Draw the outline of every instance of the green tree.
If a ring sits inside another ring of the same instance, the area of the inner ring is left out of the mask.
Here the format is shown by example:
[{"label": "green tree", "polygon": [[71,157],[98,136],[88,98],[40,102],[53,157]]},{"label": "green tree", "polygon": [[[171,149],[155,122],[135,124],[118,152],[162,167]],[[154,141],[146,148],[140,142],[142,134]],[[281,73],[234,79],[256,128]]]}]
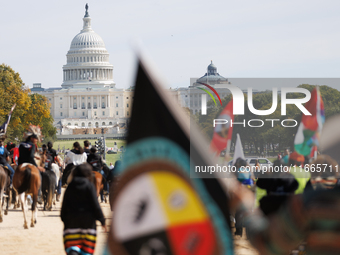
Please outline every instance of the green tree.
[{"label": "green tree", "polygon": [[[232,143],[235,143],[236,139],[236,134],[239,133],[243,144],[243,148],[255,148],[255,153],[258,154],[264,151],[264,147],[275,148],[274,144],[279,146],[278,150],[281,151],[288,147],[292,150],[294,147],[294,143],[295,135],[299,126],[302,114],[300,110],[294,105],[287,105],[287,115],[283,116],[281,114],[281,96],[279,93],[277,107],[274,113],[266,116],[260,116],[252,114],[248,107],[247,100],[247,96],[245,93],[244,107],[245,111],[245,115],[234,115],[234,122],[243,122],[244,118],[246,121],[246,128],[241,125],[234,125],[233,132]],[[212,100],[208,102],[207,115],[199,115],[197,118],[199,125],[203,133],[211,140],[213,133],[213,119],[216,119],[227,104],[231,99],[231,95],[229,95],[222,100],[222,106],[215,106]],[[324,102],[325,113],[326,119],[336,114],[340,114],[340,91],[325,85],[319,86],[320,92]],[[272,91],[266,91],[254,94],[253,95],[253,105],[255,109],[262,110],[270,109],[272,105]],[[248,127],[247,122],[251,119],[260,119],[265,122],[264,126],[257,128]],[[295,127],[282,127],[280,123],[285,119],[295,119],[299,124]],[[286,98],[301,98],[305,96],[300,93],[289,93]],[[312,91],[315,87],[315,85],[303,84],[298,86],[299,87]],[[270,121],[266,121],[266,119],[277,119],[273,127]]]}]

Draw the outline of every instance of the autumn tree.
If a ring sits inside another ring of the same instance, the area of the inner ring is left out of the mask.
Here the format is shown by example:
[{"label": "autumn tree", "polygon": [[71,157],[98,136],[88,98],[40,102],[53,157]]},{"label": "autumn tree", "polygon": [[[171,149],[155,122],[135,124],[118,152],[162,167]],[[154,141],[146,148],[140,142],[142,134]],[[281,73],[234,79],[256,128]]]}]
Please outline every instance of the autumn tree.
[{"label": "autumn tree", "polygon": [[19,73],[15,72],[10,66],[1,63],[0,68],[0,125],[6,120],[12,106],[16,103],[16,107],[12,114],[11,120],[7,130],[7,139],[12,141],[16,138],[21,139],[25,130],[27,129],[30,123],[41,126],[43,129],[42,131],[45,136],[53,136],[57,132],[53,126],[53,119],[50,114],[49,109],[49,104],[46,98],[43,96],[35,94],[30,94],[30,90],[25,85],[20,77]]}]

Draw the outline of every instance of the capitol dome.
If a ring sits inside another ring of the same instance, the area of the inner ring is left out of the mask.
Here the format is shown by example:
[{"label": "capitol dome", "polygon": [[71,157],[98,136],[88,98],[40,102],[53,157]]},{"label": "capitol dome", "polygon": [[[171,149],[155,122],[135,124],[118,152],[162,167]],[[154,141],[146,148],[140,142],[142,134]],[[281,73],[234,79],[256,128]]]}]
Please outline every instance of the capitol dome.
[{"label": "capitol dome", "polygon": [[86,6],[86,11],[83,20],[83,28],[73,39],[70,46],[70,49],[67,54],[67,64],[63,66],[63,81],[62,88],[83,87],[93,87],[91,88],[100,87],[108,87],[112,88],[116,85],[113,81],[113,67],[109,62],[109,54],[105,47],[104,41],[98,34],[94,32],[91,26],[91,19],[88,12],[88,6]]},{"label": "capitol dome", "polygon": [[100,36],[93,31],[91,32],[82,32],[76,35],[72,41],[71,44],[71,49],[88,48],[105,48],[104,42]]}]

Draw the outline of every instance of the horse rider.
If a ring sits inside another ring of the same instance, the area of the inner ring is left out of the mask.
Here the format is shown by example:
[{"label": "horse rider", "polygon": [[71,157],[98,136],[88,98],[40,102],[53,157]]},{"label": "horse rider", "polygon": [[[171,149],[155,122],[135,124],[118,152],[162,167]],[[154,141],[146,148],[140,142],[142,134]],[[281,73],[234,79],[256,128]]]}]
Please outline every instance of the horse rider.
[{"label": "horse rider", "polygon": [[[106,194],[107,192],[107,183],[105,174],[103,170],[102,171],[103,165],[103,164],[101,156],[95,152],[97,151],[95,147],[92,147],[90,150],[90,154],[87,158],[87,162],[92,166],[93,170],[94,171],[99,172],[103,177],[104,182],[104,186],[103,190]],[[103,202],[103,198],[101,194],[101,198]]]},{"label": "horse rider", "polygon": [[87,140],[85,140],[84,143],[84,151],[87,155],[87,158],[90,154],[90,142]]},{"label": "horse rider", "polygon": [[[25,163],[29,163],[33,165],[38,168],[40,172],[45,172],[45,169],[42,167],[37,165],[35,159],[35,154],[39,137],[40,136],[36,133],[40,133],[40,128],[38,127],[34,127],[38,129],[36,132],[32,131],[31,125],[29,131],[24,134],[25,139],[26,138],[25,142],[22,142],[19,146],[19,150],[18,167],[20,167],[20,165]],[[40,204],[42,204],[41,193],[41,187],[39,187],[38,202]]]},{"label": "horse rider", "polygon": [[7,167],[10,172],[10,184],[12,187],[12,182],[14,174],[14,170],[10,165],[8,162],[10,161],[9,153],[7,149],[5,148],[3,144],[5,139],[5,137],[1,137],[3,138],[0,138],[0,164],[6,167]]},{"label": "horse rider", "polygon": [[52,171],[52,164],[53,160],[52,156],[48,153],[48,148],[45,143],[44,145],[43,143],[42,148],[42,155],[45,157],[43,161],[44,161],[44,166],[45,170],[49,170]]},{"label": "horse rider", "polygon": [[[52,160],[51,164],[54,163],[54,164],[58,164],[59,168],[60,168],[62,164],[61,163],[59,159],[57,151],[54,148],[53,150],[53,146],[52,142],[49,141],[47,144],[48,150],[47,148],[47,153],[50,157],[51,155]],[[62,181],[60,177],[59,180],[57,188],[57,195],[56,200],[59,202],[61,194],[61,191]]]}]

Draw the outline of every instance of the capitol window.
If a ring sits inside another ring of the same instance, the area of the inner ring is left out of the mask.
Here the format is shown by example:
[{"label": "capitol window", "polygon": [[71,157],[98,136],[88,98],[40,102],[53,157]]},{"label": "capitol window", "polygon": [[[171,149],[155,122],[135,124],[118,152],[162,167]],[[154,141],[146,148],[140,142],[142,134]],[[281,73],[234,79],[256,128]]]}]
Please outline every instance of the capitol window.
[{"label": "capitol window", "polygon": [[127,109],[129,106],[129,104],[127,104]]},{"label": "capitol window", "polygon": [[127,116],[129,116],[129,111],[127,111]]},{"label": "capitol window", "polygon": [[83,121],[82,123],[82,127],[85,127],[85,123]]},{"label": "capitol window", "polygon": [[105,126],[105,122],[102,122],[102,126]]},{"label": "capitol window", "polygon": [[61,111],[60,116],[63,116],[63,113]]},{"label": "capitol window", "polygon": [[94,112],[94,116],[97,116],[96,112]]},{"label": "capitol window", "polygon": [[60,100],[62,100],[62,97],[60,97]]},{"label": "capitol window", "polygon": [[116,115],[118,115],[118,111],[116,111]]},{"label": "capitol window", "polygon": [[109,125],[112,125],[112,122],[109,122]]},{"label": "capitol window", "polygon": [[82,116],[85,116],[85,112],[82,112]]},{"label": "capitol window", "polygon": [[118,107],[118,103],[116,103],[116,107]]},{"label": "capitol window", "polygon": [[89,122],[88,125],[88,127],[91,127],[91,122]]},{"label": "capitol window", "polygon": [[76,112],[74,112],[74,116],[77,116]]},{"label": "capitol window", "polygon": [[72,124],[70,123],[66,124],[69,126]]},{"label": "capitol window", "polygon": [[62,108],[62,104],[60,104],[60,108]]},{"label": "capitol window", "polygon": [[102,115],[105,116],[105,111],[104,112],[103,110]]}]

